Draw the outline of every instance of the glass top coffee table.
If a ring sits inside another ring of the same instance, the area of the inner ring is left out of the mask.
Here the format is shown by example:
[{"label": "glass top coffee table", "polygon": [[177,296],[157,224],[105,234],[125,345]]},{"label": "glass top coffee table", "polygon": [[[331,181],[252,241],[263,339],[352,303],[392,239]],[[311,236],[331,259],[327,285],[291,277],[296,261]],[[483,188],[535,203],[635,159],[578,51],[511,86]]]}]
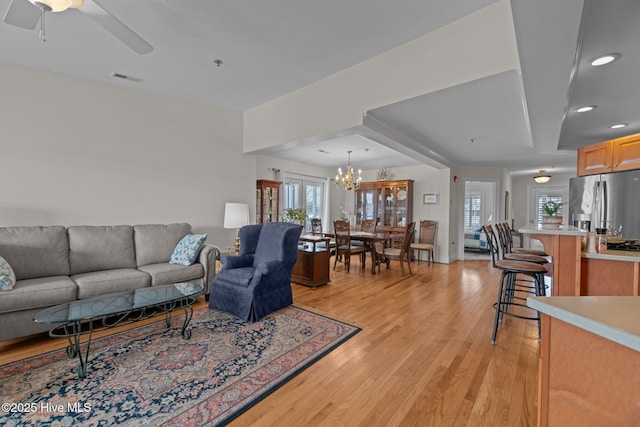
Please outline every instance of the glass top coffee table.
[{"label": "glass top coffee table", "polygon": [[[60,323],[48,332],[51,337],[68,337],[67,357],[79,357],[78,377],[82,378],[86,377],[89,352],[93,331],[111,328],[125,322],[129,323],[164,314],[166,327],[170,327],[171,316],[174,311],[183,310],[185,315],[181,333],[183,339],[189,339],[192,331],[188,328],[193,312],[192,305],[198,295],[203,293],[202,285],[190,282],[143,288],[125,292],[113,293],[54,306],[39,312],[34,317],[34,321],[38,323],[54,324]],[[80,348],[80,341],[81,335],[88,335],[84,357]]]}]

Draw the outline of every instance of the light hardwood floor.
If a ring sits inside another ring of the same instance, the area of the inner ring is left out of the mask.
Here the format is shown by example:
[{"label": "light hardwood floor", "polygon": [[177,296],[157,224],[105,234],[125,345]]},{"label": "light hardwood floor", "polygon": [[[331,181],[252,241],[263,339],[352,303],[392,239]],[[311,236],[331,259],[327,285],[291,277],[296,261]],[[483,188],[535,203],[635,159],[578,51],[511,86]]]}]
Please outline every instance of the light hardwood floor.
[{"label": "light hardwood floor", "polygon": [[[393,261],[391,270],[372,276],[369,265],[363,270],[354,256],[350,274],[340,264],[331,275],[332,283],[315,289],[294,285],[294,304],[359,326],[362,331],[291,380],[232,422],[233,426],[534,426],[536,419],[538,344],[536,322],[509,318],[501,325],[497,345],[491,346],[490,341],[499,274],[485,261],[459,261],[449,265],[412,262],[413,274],[402,277],[398,263]],[[45,336],[20,342],[0,343],[0,364],[65,345]]]}]

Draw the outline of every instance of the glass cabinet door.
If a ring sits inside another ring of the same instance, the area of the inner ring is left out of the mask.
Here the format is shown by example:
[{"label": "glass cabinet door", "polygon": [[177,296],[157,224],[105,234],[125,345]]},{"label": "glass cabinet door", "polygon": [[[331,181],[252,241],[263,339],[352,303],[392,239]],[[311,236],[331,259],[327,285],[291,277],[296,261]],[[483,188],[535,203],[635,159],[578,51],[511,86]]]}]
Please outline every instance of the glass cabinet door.
[{"label": "glass cabinet door", "polygon": [[361,187],[356,193],[356,224],[361,226],[363,219],[374,219],[375,215],[375,206],[374,202],[375,194],[375,189],[372,187]]},{"label": "glass cabinet door", "polygon": [[412,202],[413,194],[413,180],[391,180],[387,181],[379,181],[362,183],[360,189],[356,191],[355,200],[356,223],[361,224],[363,219],[374,219],[376,222],[376,226],[393,228],[404,227],[412,221],[412,214],[413,206]]},{"label": "glass cabinet door", "polygon": [[277,214],[278,188],[268,187],[264,189],[263,208],[263,222],[270,222],[277,221]]},{"label": "glass cabinet door", "polygon": [[257,180],[256,193],[256,218],[258,223],[273,222],[278,221],[279,186],[282,184],[278,181],[262,180]]},{"label": "glass cabinet door", "polygon": [[395,221],[396,221],[394,226],[401,227],[405,227],[407,224],[407,216],[408,204],[409,192],[407,186],[396,186],[396,194],[395,201],[396,199]]}]

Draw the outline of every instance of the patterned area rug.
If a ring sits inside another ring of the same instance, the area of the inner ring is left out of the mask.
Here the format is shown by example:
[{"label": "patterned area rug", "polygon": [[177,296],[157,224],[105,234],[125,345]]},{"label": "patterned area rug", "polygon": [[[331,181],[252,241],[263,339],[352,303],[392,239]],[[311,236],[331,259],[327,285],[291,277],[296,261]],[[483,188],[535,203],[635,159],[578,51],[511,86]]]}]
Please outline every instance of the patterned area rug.
[{"label": "patterned area rug", "polygon": [[77,379],[78,360],[66,358],[65,349],[0,366],[0,397],[11,406],[3,405],[0,415],[0,425],[16,426],[45,425],[68,425],[99,426],[110,425],[171,426],[222,425],[227,423],[310,365],[358,332],[359,328],[294,307],[288,307],[253,324],[239,322],[232,316],[209,309],[195,311],[191,324],[192,334],[191,340],[183,340],[180,335],[182,316],[175,318],[170,329],[166,329],[162,321],[92,341],[88,373],[85,379]]}]

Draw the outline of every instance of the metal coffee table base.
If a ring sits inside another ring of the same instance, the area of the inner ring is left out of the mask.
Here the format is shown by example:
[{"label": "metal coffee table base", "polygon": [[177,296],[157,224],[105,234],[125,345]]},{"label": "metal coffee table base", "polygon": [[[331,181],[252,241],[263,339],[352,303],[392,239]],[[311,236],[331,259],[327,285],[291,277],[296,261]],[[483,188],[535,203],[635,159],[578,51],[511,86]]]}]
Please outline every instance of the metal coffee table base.
[{"label": "metal coffee table base", "polygon": [[[88,361],[95,321],[101,324],[95,331],[110,329],[124,322],[133,323],[143,319],[157,316],[164,312],[165,316],[165,323],[167,330],[171,324],[172,313],[181,310],[186,314],[181,331],[182,338],[186,340],[191,339],[191,330],[188,326],[193,316],[192,304],[196,301],[194,297],[187,297],[183,299],[137,309],[115,315],[92,319],[71,321],[53,328],[48,334],[55,338],[66,337],[69,342],[66,351],[68,358],[79,357],[78,378],[86,378]],[[87,335],[86,346],[84,356],[81,350],[81,335]]]}]

